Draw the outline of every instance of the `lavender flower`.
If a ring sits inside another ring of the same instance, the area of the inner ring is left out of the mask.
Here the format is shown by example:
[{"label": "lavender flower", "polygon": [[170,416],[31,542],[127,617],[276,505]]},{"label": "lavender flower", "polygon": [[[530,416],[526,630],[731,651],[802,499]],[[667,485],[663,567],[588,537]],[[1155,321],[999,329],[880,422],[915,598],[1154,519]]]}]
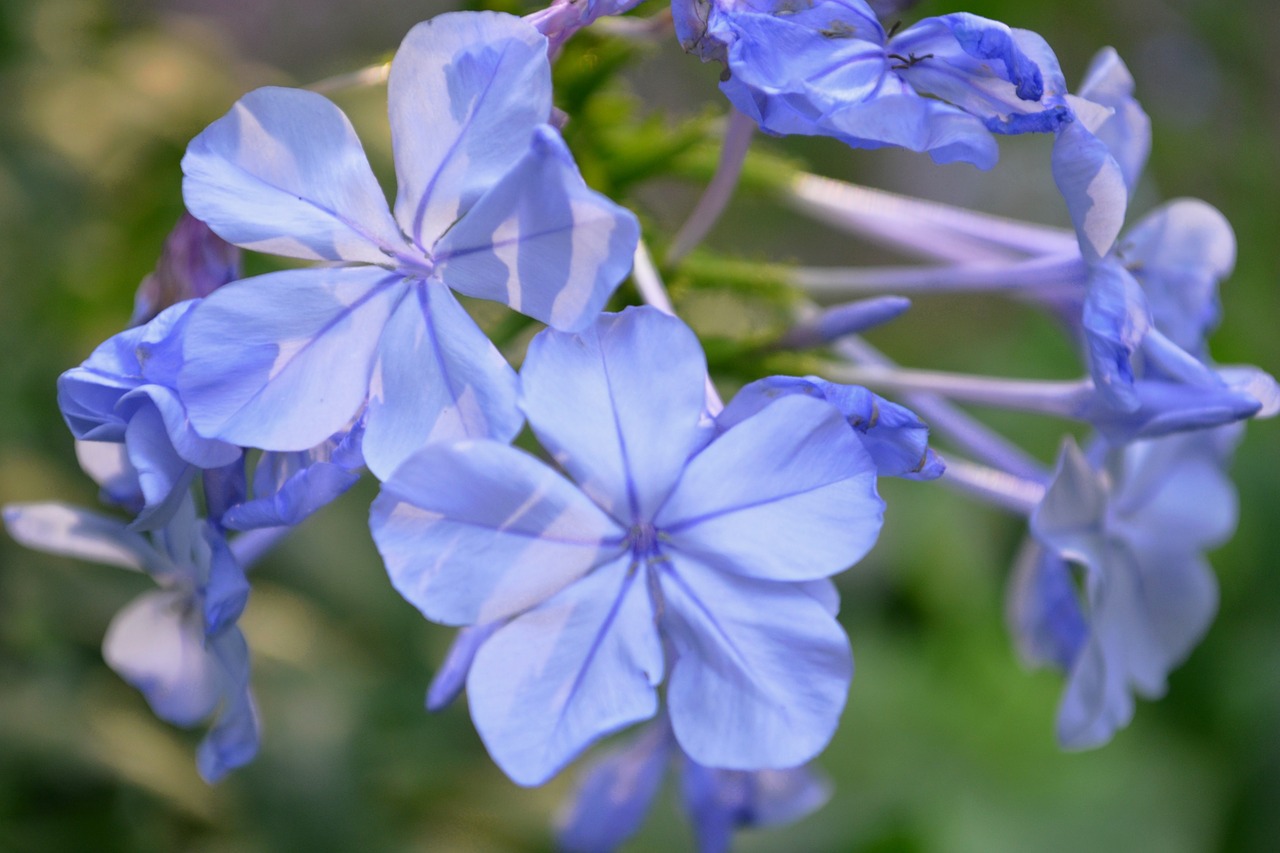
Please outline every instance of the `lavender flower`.
[{"label": "lavender flower", "polygon": [[186,205],[225,239],[240,246],[305,259],[346,262],[347,266],[290,270],[240,282],[210,295],[192,319],[179,388],[197,430],[236,444],[285,451],[311,449],[348,425],[366,403],[363,451],[372,472],[383,478],[426,441],[474,435],[509,440],[520,427],[514,373],[449,290],[498,301],[559,328],[579,328],[591,322],[628,268],[638,232],[633,215],[585,187],[560,136],[550,126],[550,74],[545,38],[521,20],[493,12],[442,15],[411,30],[391,66],[388,97],[399,189],[392,216],[348,119],[329,101],[315,93],[272,87],[253,92],[191,142],[183,162]]},{"label": "lavender flower", "polygon": [[535,434],[577,485],[521,451],[491,440],[429,446],[412,457],[386,483],[372,510],[373,535],[396,588],[429,618],[452,625],[501,625],[479,643],[466,680],[476,728],[499,765],[519,784],[541,784],[598,737],[656,713],[658,685],[667,677],[667,705],[675,738],[692,758],[705,766],[747,770],[795,767],[820,752],[835,729],[853,668],[846,637],[832,615],[829,576],[859,559],[876,541],[883,507],[875,491],[875,466],[838,410],[823,400],[789,394],[716,436],[704,409],[705,362],[696,338],[682,322],[645,307],[603,317],[579,335],[546,330],[532,344],[522,372],[522,405]]}]

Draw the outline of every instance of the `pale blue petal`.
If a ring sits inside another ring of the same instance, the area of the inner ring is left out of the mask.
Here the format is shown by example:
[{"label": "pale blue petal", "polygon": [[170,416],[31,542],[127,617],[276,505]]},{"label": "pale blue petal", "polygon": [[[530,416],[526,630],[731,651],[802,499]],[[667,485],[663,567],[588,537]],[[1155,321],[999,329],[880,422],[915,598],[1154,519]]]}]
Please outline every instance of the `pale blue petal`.
[{"label": "pale blue petal", "polygon": [[980,119],[942,102],[922,97],[910,92],[882,96],[867,102],[853,103],[832,112],[826,124],[835,131],[829,134],[856,148],[875,148],[891,145],[919,152],[927,152],[936,163],[968,162],[980,169],[991,169],[999,157],[996,142]]},{"label": "pale blue petal", "polygon": [[[1058,710],[1056,730],[1059,743],[1066,749],[1083,749],[1099,746],[1109,741],[1114,733],[1128,724],[1134,714],[1134,701],[1126,682],[1122,661],[1115,658],[1115,653],[1123,654],[1124,635],[1112,636],[1115,621],[1093,601],[1092,626],[1089,640],[1081,651],[1069,676]],[[1100,620],[1108,627],[1105,633],[1098,627]]]},{"label": "pale blue petal", "polygon": [[1259,410],[1252,416],[1261,419],[1268,419],[1280,414],[1280,383],[1269,373],[1251,365],[1229,365],[1215,368],[1219,378],[1235,391],[1250,396],[1260,404]]},{"label": "pale blue petal", "polygon": [[1226,543],[1234,533],[1238,517],[1238,501],[1235,488],[1209,434],[1196,434],[1136,443],[1125,448],[1117,475],[1121,483],[1113,502],[1113,525],[1139,554],[1197,552],[1218,547]]},{"label": "pale blue petal", "polygon": [[117,613],[108,628],[103,644],[103,654],[107,664],[126,681],[141,691],[157,716],[169,722],[186,726],[192,725],[210,714],[219,696],[220,674],[216,660],[206,647],[202,615],[183,592],[157,591],[143,594]]},{"label": "pale blue petal", "polygon": [[772,133],[815,133],[822,118],[844,104],[866,101],[883,94],[903,91],[901,83],[887,73],[887,64],[882,47],[883,30],[868,10],[859,11],[842,2],[824,2],[793,14],[759,13],[746,8],[713,11],[713,37],[725,42],[730,75],[720,86],[730,100],[748,107],[748,114],[762,118],[761,128]]},{"label": "pale blue petal", "polygon": [[115,409],[121,398],[144,382],[136,352],[145,330],[142,326],[115,335],[96,348],[81,366],[66,371],[58,378],[58,404],[73,436],[79,440],[122,442],[127,421]]},{"label": "pale blue petal", "polygon": [[663,677],[663,651],[646,585],[626,557],[579,580],[542,605],[514,619],[494,634],[478,651],[466,685],[474,724],[495,761],[517,784],[536,785],[545,782],[592,742],[628,724],[651,717],[658,707],[655,687]]},{"label": "pale blue petal", "polygon": [[263,496],[232,507],[223,516],[220,522],[230,530],[248,530],[279,526],[295,526],[317,510],[337,499],[359,480],[359,473],[327,461],[317,461],[306,465],[284,480],[278,489]]},{"label": "pale blue petal", "polygon": [[[938,98],[982,119],[987,128],[998,133],[1051,132],[1071,118],[1068,109],[1045,94],[1066,94],[1056,58],[1040,37],[1026,31],[1014,31],[1002,23],[966,13],[957,13],[923,20],[899,33],[887,45],[888,52],[919,60],[895,71],[918,91]],[[1045,69],[1023,50],[1024,44],[1042,59]]]},{"label": "pale blue petal", "polygon": [[100,498],[103,502],[116,505],[135,515],[144,508],[145,500],[138,478],[138,474],[129,461],[127,450],[123,444],[108,442],[75,441],[76,456],[81,468],[101,487]]},{"label": "pale blue petal", "polygon": [[832,782],[814,766],[802,766],[794,768],[756,771],[751,774],[752,792],[751,813],[746,826],[772,826],[796,821],[821,808],[831,797],[834,788]]},{"label": "pale blue petal", "polygon": [[1028,540],[1020,555],[1010,582],[1007,606],[1007,620],[1016,645],[1023,660],[1032,665],[1053,665],[1065,672],[1069,671],[1079,656],[1088,637],[1088,627],[1082,607],[1081,594],[1077,592],[1070,565],[1032,540]]},{"label": "pale blue petal", "polygon": [[566,807],[556,819],[558,847],[568,853],[611,853],[638,832],[662,783],[671,754],[672,741],[669,727],[663,721],[646,726],[636,738],[593,759],[581,773]]},{"label": "pale blue petal", "polygon": [[696,840],[698,853],[729,853],[738,815],[746,808],[748,771],[725,771],[708,768],[686,757],[681,776],[681,798],[683,807],[691,822]]},{"label": "pale blue petal", "polygon": [[1054,477],[1031,518],[1031,528],[1037,539],[1061,557],[1076,562],[1095,565],[1101,563],[1104,547],[1106,514],[1109,495],[1103,478],[1092,467],[1072,438],[1063,443]]},{"label": "pale blue petal", "polygon": [[125,433],[125,444],[130,462],[137,474],[139,486],[144,498],[144,505],[133,525],[134,529],[151,530],[165,524],[187,492],[196,472],[195,468],[177,454],[167,434],[162,416],[154,406],[148,405],[134,411]]},{"label": "pale blue petal", "polygon": [[640,229],[634,215],[586,186],[559,134],[547,125],[534,133],[528,154],[484,195],[435,247],[439,274],[445,283],[464,294],[498,301],[560,330],[579,330],[592,322],[630,269]]},{"label": "pale blue petal", "polygon": [[243,455],[231,464],[203,471],[201,478],[201,491],[205,501],[204,514],[211,524],[220,528],[225,528],[223,518],[229,509],[245,502],[248,497],[248,482],[245,468],[246,461]]},{"label": "pale blue petal", "polygon": [[1145,643],[1132,643],[1128,649],[1134,689],[1147,698],[1158,698],[1165,693],[1167,674],[1183,662],[1208,631],[1218,608],[1218,586],[1212,569],[1199,554],[1178,553],[1168,551],[1136,553],[1137,588],[1141,596],[1134,603],[1136,612],[1126,615],[1130,619],[1142,622]]},{"label": "pale blue petal", "polygon": [[221,535],[206,528],[205,537],[210,549],[210,560],[208,578],[203,593],[203,612],[206,636],[213,638],[239,619],[247,602],[250,586],[243,569]]},{"label": "pale blue petal", "polygon": [[1091,397],[1079,414],[1080,418],[1093,424],[1108,441],[1117,445],[1141,439],[1149,439],[1192,430],[1211,428],[1252,417],[1261,409],[1261,403],[1248,393],[1224,385],[1196,386],[1183,383],[1146,379],[1137,381],[1133,388],[1139,406],[1131,412],[1118,411],[1103,398]]},{"label": "pale blue petal", "polygon": [[378,341],[392,311],[409,288],[405,280],[374,267],[293,270],[257,277],[223,287],[205,300],[192,315],[185,338],[186,361],[178,385],[193,425],[200,433],[242,446],[276,450],[304,450],[317,445],[348,424],[366,398]]},{"label": "pale blue petal", "polygon": [[578,335],[546,329],[531,342],[521,373],[521,405],[542,445],[597,504],[625,524],[650,519],[677,481],[688,457],[704,438],[699,424],[705,405],[706,364],[699,342],[691,330],[679,320],[647,307],[629,308],[617,315],[604,315]]},{"label": "pale blue petal", "polygon": [[840,596],[836,586],[828,577],[796,583],[797,587],[816,600],[828,614],[834,617],[838,615],[840,607]]},{"label": "pale blue petal", "polygon": [[742,771],[707,768],[691,760],[686,760],[682,777],[683,805],[693,824],[700,853],[729,850],[733,831],[738,828],[775,825],[795,821],[826,804],[832,793],[832,783],[807,766],[778,770]]},{"label": "pale blue petal", "polygon": [[1081,121],[1074,121],[1060,127],[1055,140],[1052,157],[1052,171],[1055,182],[1064,199],[1075,229],[1082,254],[1086,262],[1094,263],[1109,253],[1123,225],[1128,201],[1128,192],[1122,171],[1104,142],[1088,130]]},{"label": "pale blue petal", "polygon": [[199,746],[197,754],[197,766],[201,776],[209,783],[217,782],[232,770],[246,764],[256,756],[260,742],[260,725],[257,709],[249,685],[249,666],[248,649],[243,636],[238,628],[233,628],[211,641],[212,653],[219,663],[222,695],[222,701],[216,723]]},{"label": "pale blue petal", "polygon": [[528,24],[513,16],[491,12],[459,12],[439,15],[414,27],[404,40],[392,64],[387,90],[394,154],[399,185],[394,211],[405,233],[426,250],[526,153],[535,127],[549,120],[551,112],[551,82],[546,39]]},{"label": "pale blue petal", "polygon": [[1112,47],[1104,47],[1092,59],[1078,94],[1082,98],[1113,110],[1111,115],[1093,131],[1105,144],[1119,166],[1131,196],[1145,167],[1151,144],[1151,121],[1133,96],[1134,81],[1126,66]]},{"label": "pale blue petal", "polygon": [[266,87],[244,95],[226,115],[213,123],[190,143],[182,162],[184,200],[189,211],[225,240],[249,249],[306,259],[361,261],[375,264],[389,262],[389,254],[406,247],[349,119],[330,101],[318,94],[299,89]]},{"label": "pale blue petal", "polygon": [[4,523],[10,535],[19,543],[29,548],[55,554],[123,568],[158,573],[165,570],[167,561],[159,555],[145,538],[129,529],[124,521],[61,503],[6,504],[3,508]]},{"label": "pale blue petal", "polygon": [[1152,699],[1164,694],[1166,674],[1183,660],[1208,627],[1217,606],[1217,588],[1211,571],[1198,555],[1136,555],[1125,546],[1110,547],[1103,561],[1090,570],[1089,592],[1091,637],[1070,675],[1058,717],[1059,739],[1068,748],[1087,748],[1103,744],[1132,718],[1134,706],[1131,690]]},{"label": "pale blue petal", "polygon": [[673,566],[661,572],[661,587],[665,602],[664,630],[677,652],[668,683],[667,699],[673,730],[683,750],[701,764],[729,769],[789,768],[810,760],[826,746],[838,723],[853,672],[853,659],[843,629],[821,604],[795,584],[760,581],[710,569],[677,555]]},{"label": "pale blue petal", "polygon": [[794,581],[826,577],[858,561],[874,545],[882,523],[884,505],[875,491],[875,465],[838,411],[830,404],[799,395],[788,395],[722,434],[690,461],[679,484],[653,521],[679,552],[691,554],[717,569],[757,578]]},{"label": "pale blue petal", "polygon": [[514,370],[448,290],[436,281],[416,284],[388,320],[374,371],[362,448],[369,470],[380,479],[386,480],[404,459],[428,443],[469,438],[489,438],[508,443],[519,431],[524,420],[517,406],[517,379]]},{"label": "pale blue petal", "polygon": [[426,710],[434,712],[442,710],[451,703],[462,691],[477,651],[505,622],[499,621],[480,625],[465,627],[459,630],[447,653],[444,661],[429,685],[426,701]]},{"label": "pale blue petal", "polygon": [[409,458],[385,484],[370,513],[373,536],[396,590],[432,620],[457,625],[484,623],[508,617],[542,602],[595,567],[621,552],[623,531],[572,484],[530,455],[495,441],[470,441],[447,445],[432,445]]},{"label": "pale blue petal", "polygon": [[1221,312],[1217,286],[1233,271],[1236,258],[1236,242],[1231,226],[1219,211],[1201,200],[1179,199],[1162,206],[1143,217],[1122,239],[1117,252],[1131,268],[1147,297],[1156,327],[1177,345],[1194,355],[1203,355],[1206,337],[1217,325]]},{"label": "pale blue petal", "polygon": [[1146,300],[1141,288],[1127,269],[1109,259],[1091,266],[1082,316],[1082,322],[1089,362],[1089,369],[1097,390],[1107,404],[1122,411],[1132,411],[1138,407],[1139,401],[1134,387],[1133,356],[1147,334],[1151,322]]},{"label": "pale blue petal", "polygon": [[878,476],[897,476],[920,480],[936,479],[946,467],[928,447],[928,426],[909,410],[874,394],[861,387],[833,383],[815,376],[804,377],[770,376],[744,386],[716,419],[717,429],[725,429],[759,411],[776,399],[789,394],[798,394],[825,399],[840,411],[874,461]]},{"label": "pale blue petal", "polygon": [[[130,413],[136,405],[139,411],[150,410],[161,418],[159,434],[167,437],[173,453],[186,462],[204,469],[218,468],[231,464],[241,455],[241,449],[235,445],[201,436],[193,428],[187,415],[186,408],[173,388],[153,384],[143,385],[121,398],[117,409],[123,413]],[[130,421],[136,416],[130,415]]]}]

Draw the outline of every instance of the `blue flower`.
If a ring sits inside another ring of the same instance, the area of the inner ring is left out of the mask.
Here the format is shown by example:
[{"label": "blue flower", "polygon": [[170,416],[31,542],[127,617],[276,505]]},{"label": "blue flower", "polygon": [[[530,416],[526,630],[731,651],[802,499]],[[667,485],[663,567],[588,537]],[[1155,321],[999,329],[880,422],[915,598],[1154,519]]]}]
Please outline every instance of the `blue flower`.
[{"label": "blue flower", "polygon": [[[185,408],[174,387],[181,364],[181,340],[196,299],[168,307],[146,325],[124,331],[99,346],[82,365],[64,373],[58,380],[58,404],[74,437],[82,442],[104,442],[123,445],[127,458],[117,461],[121,471],[105,487],[107,498],[138,515],[134,525],[144,530],[164,525],[186,493],[197,469],[223,467],[238,460],[242,451],[236,446],[200,436],[192,427]],[[93,457],[110,465],[110,458],[97,451]]]},{"label": "blue flower", "polygon": [[667,705],[676,741],[693,759],[706,766],[744,770],[795,767],[821,751],[835,729],[853,670],[848,641],[832,614],[830,575],[861,559],[877,538],[884,506],[875,492],[875,465],[839,411],[826,402],[803,395],[787,395],[718,435],[704,410],[706,366],[697,338],[682,322],[644,307],[604,316],[578,335],[546,329],[532,342],[522,372],[521,405],[539,441],[577,485],[533,457],[500,442],[480,440],[430,446],[411,457],[384,485],[370,516],[374,538],[396,589],[430,619],[452,625],[500,624],[475,650],[466,685],[475,726],[498,764],[520,784],[541,784],[595,739],[656,712],[657,686],[667,677]]},{"label": "blue flower", "polygon": [[829,135],[857,148],[896,146],[929,153],[938,162],[966,161],[989,169],[998,155],[992,133],[1050,132],[1071,119],[1070,110],[1059,101],[1066,89],[1051,50],[1037,35],[963,12],[924,20],[900,32],[886,33],[864,0],[821,0],[813,3],[773,0],[753,4],[712,0],[675,0],[672,6],[679,38],[687,51],[728,66],[721,88],[733,104],[771,134]]},{"label": "blue flower", "polygon": [[197,756],[198,770],[211,783],[255,757],[259,742],[258,716],[249,687],[248,649],[236,622],[245,605],[249,589],[235,552],[213,528],[197,518],[190,498],[183,500],[165,527],[146,538],[116,518],[57,503],[7,505],[2,512],[10,534],[26,547],[148,573],[161,589],[138,597],[113,617],[104,640],[103,655],[109,666],[142,693],[158,717],[176,725],[192,726],[216,713],[216,721],[200,745]]},{"label": "blue flower", "polygon": [[475,436],[509,440],[520,429],[515,374],[450,291],[498,301],[558,328],[581,328],[593,319],[629,268],[639,229],[632,215],[585,186],[563,141],[550,125],[551,88],[546,39],[524,21],[497,13],[453,13],[420,24],[408,34],[391,67],[388,93],[398,192],[392,215],[349,121],[334,104],[316,93],[269,87],[251,93],[191,142],[183,162],[186,206],[225,239],[245,248],[344,265],[272,273],[222,288],[207,299],[192,319],[179,387],[196,429],[234,444],[283,451],[311,449],[350,424],[366,402],[363,452],[371,470],[382,478],[427,440]]},{"label": "blue flower", "polygon": [[728,853],[735,829],[783,824],[795,821],[822,806],[830,796],[830,784],[807,766],[777,770],[739,771],[706,768],[687,756],[675,740],[664,715],[627,742],[595,758],[581,773],[576,790],[557,819],[559,847],[569,853],[610,853],[638,831],[670,766],[674,765],[680,776],[680,802],[694,827],[699,853]]},{"label": "blue flower", "polygon": [[1103,744],[1132,719],[1135,694],[1155,699],[1164,693],[1167,674],[1185,658],[1207,630],[1217,607],[1217,584],[1202,552],[1226,541],[1236,526],[1236,494],[1223,469],[1239,431],[1229,427],[1134,443],[1110,453],[1096,466],[1068,440],[1053,478],[1030,523],[1035,542],[1023,554],[1011,588],[1009,619],[1024,657],[1033,664],[1052,664],[1067,673],[1067,684],[1058,714],[1057,735],[1064,748],[1087,748]]}]

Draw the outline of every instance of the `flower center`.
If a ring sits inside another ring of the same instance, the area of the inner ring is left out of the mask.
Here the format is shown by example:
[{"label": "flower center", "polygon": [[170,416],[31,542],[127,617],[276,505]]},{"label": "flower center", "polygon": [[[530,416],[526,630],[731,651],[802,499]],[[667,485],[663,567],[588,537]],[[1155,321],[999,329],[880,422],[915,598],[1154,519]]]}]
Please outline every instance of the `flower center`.
[{"label": "flower center", "polygon": [[652,557],[657,555],[659,534],[654,525],[648,522],[634,524],[629,531],[627,539],[634,555],[639,559]]}]

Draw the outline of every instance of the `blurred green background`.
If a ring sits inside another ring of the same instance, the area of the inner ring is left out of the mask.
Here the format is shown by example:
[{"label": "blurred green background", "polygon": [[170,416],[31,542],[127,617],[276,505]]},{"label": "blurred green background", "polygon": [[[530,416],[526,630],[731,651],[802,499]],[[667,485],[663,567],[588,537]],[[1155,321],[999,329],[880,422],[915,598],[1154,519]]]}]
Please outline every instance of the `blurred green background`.
[{"label": "blurred green background", "polygon": [[[0,536],[0,851],[314,850],[550,851],[550,817],[573,782],[571,771],[538,790],[517,789],[488,760],[461,706],[432,717],[422,711],[423,692],[451,632],[426,623],[390,589],[364,524],[373,489],[367,482],[309,523],[259,568],[245,619],[266,733],[260,759],[214,788],[197,778],[192,752],[200,734],[164,726],[101,661],[100,640],[113,613],[147,586],[146,578],[26,551]],[[889,511],[883,539],[872,556],[839,580],[858,666],[843,726],[819,763],[837,784],[833,802],[798,826],[741,834],[741,851],[1264,851],[1280,849],[1280,578],[1275,519],[1280,447],[1274,423],[1251,426],[1234,469],[1242,500],[1238,536],[1212,556],[1223,589],[1219,619],[1159,703],[1140,703],[1134,723],[1103,750],[1064,755],[1052,739],[1060,678],[1020,667],[1002,623],[1003,587],[1023,529],[1018,521],[925,483],[885,482]],[[96,489],[79,472],[55,404],[54,379],[128,322],[133,294],[181,210],[179,161],[186,141],[253,86],[307,83],[386,56],[413,23],[448,7],[391,0],[4,0],[0,5],[0,319],[0,502],[56,499],[93,505]],[[1280,272],[1280,72],[1273,55],[1280,31],[1273,0],[971,0],[930,0],[908,17],[967,10],[1038,31],[1056,48],[1070,81],[1078,81],[1093,51],[1110,43],[1128,61],[1155,126],[1155,149],[1136,213],[1164,198],[1198,195],[1226,212],[1239,238],[1239,266],[1223,290],[1226,322],[1212,343],[1218,359],[1280,371],[1278,276]],[[1063,225],[1065,217],[1048,176],[1045,140],[1012,139],[993,174],[894,152],[853,152],[829,140],[766,141],[763,147],[831,175]],[[874,340],[905,363],[1022,376],[1069,376],[1079,368],[1043,318],[999,302],[971,298],[925,301]],[[788,214],[766,196],[743,191],[709,241],[717,251],[751,260],[878,264],[888,256]],[[701,65],[668,42],[639,51],[612,92],[632,91],[659,135],[723,112],[714,67]],[[694,182],[649,177],[619,187],[656,235],[669,234],[698,196]],[[390,162],[381,89],[340,96],[384,176]],[[631,850],[685,850],[691,839],[668,791]],[[733,337],[717,292],[683,288],[677,270],[673,282],[691,321],[711,337]],[[1048,462],[1063,425],[1027,417],[992,417]],[[582,80],[614,53],[588,39],[567,53],[562,74]],[[591,117],[567,134],[593,179]]]}]

